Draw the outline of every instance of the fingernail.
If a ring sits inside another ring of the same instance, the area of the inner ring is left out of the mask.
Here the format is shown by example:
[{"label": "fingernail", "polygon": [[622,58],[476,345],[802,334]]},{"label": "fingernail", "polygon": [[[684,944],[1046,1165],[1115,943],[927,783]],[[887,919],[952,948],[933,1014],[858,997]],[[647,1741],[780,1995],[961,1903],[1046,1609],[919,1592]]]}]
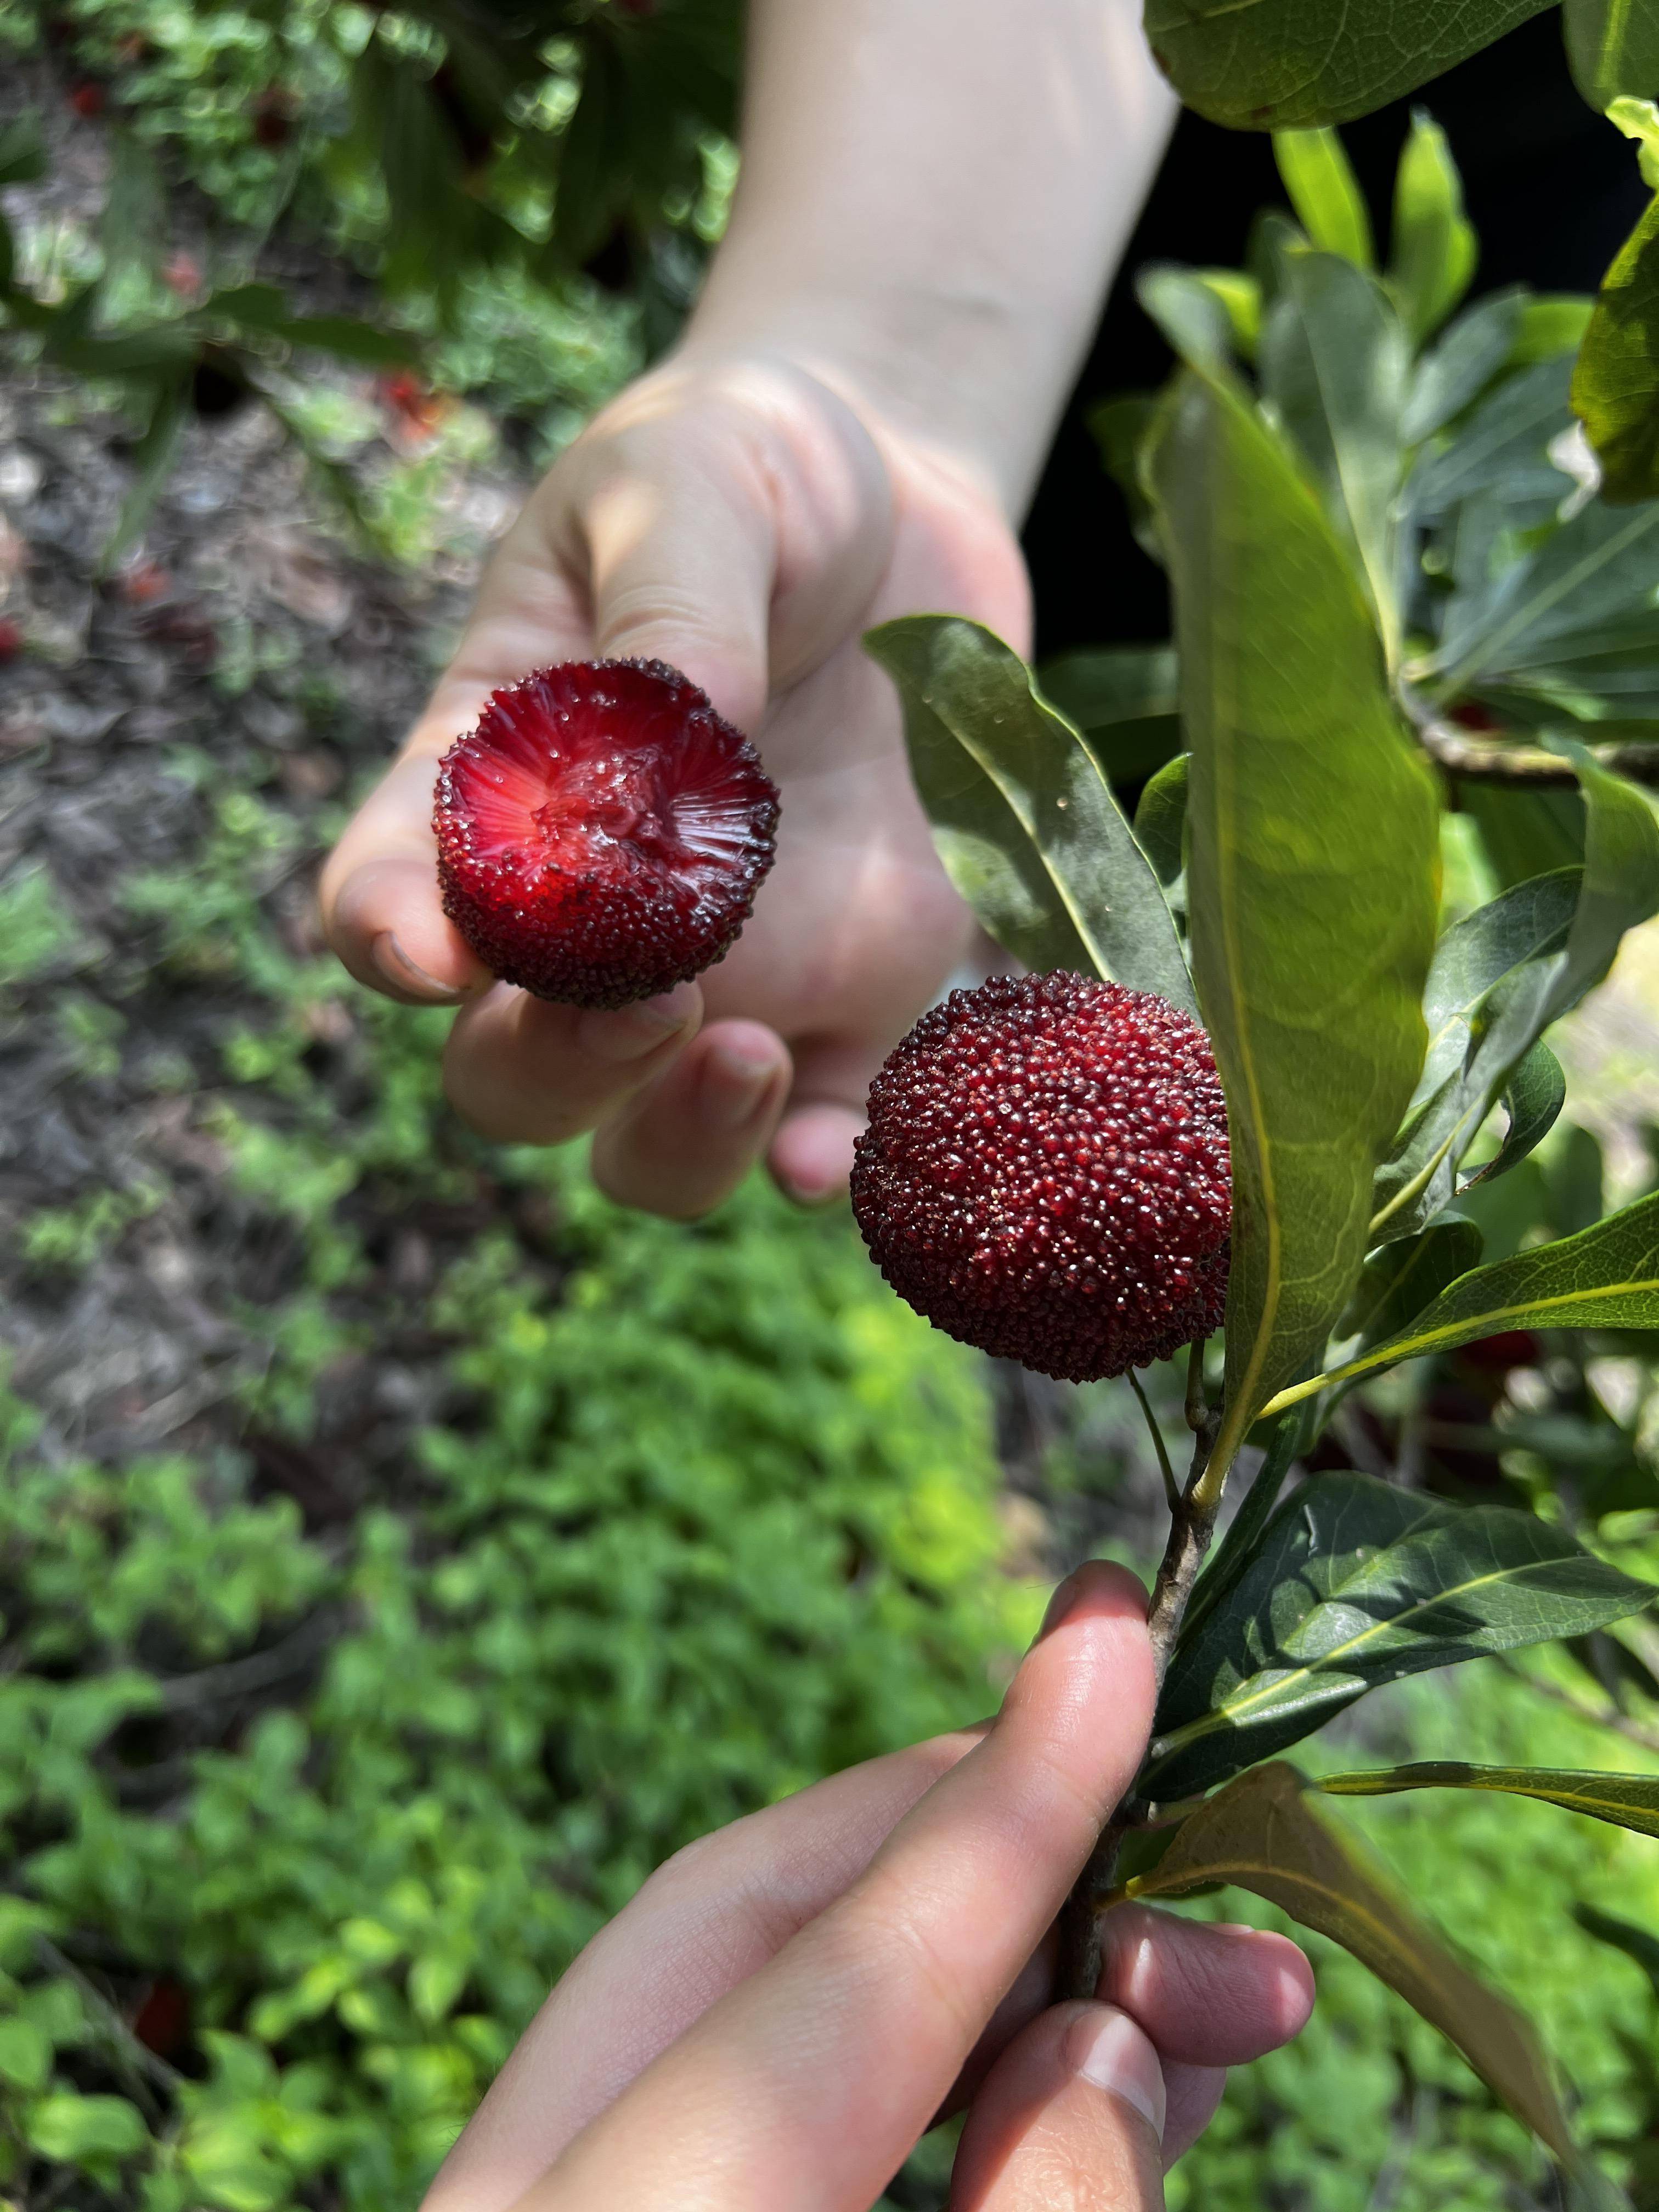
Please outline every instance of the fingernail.
[{"label": "fingernail", "polygon": [[778,1072],[778,1059],[772,1051],[746,1050],[736,1044],[722,1043],[711,1050],[704,1070],[701,1103],[704,1117],[717,1128],[736,1130],[750,1121],[759,1109]]},{"label": "fingernail", "polygon": [[684,982],[670,991],[614,1011],[589,1011],[581,1016],[576,1026],[575,1039],[579,1048],[594,1058],[620,1064],[641,1059],[689,1024],[700,1001],[696,985]]},{"label": "fingernail", "polygon": [[1037,1633],[1033,1641],[1033,1649],[1062,1623],[1075,1605],[1080,1594],[1080,1571],[1074,1571],[1060,1583],[1051,1596]]},{"label": "fingernail", "polygon": [[1161,2143],[1164,2134],[1167,2092],[1156,2052],[1145,2033],[1127,2014],[1110,2007],[1090,2006],[1078,2015],[1066,2033],[1062,2057],[1078,2075],[1131,2106],[1148,2123]]},{"label": "fingernail", "polygon": [[392,988],[425,998],[435,1004],[457,1005],[470,994],[464,989],[443,983],[409,958],[393,933],[384,932],[375,938],[371,949],[374,963]]}]

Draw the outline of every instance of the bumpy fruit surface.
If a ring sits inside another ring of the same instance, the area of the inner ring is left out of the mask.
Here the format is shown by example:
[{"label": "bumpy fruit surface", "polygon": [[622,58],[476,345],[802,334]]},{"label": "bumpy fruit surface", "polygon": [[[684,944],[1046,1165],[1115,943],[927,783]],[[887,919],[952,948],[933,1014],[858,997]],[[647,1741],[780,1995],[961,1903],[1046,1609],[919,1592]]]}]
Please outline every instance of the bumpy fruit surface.
[{"label": "bumpy fruit surface", "polygon": [[852,1186],[854,1212],[873,1257],[896,1291],[955,1338],[1060,1379],[1083,1382],[1164,1359],[1219,1325],[1226,1291],[1231,1208],[1230,1152],[1224,1097],[1206,1032],[1162,997],[1062,972],[993,981],[952,995],[927,1015],[886,1061],[870,1092],[868,1127],[858,1143]]},{"label": "bumpy fruit surface", "polygon": [[491,696],[475,730],[457,741],[441,763],[434,817],[445,910],[480,960],[497,976],[544,998],[592,1008],[617,1008],[692,978],[723,957],[739,932],[773,858],[778,796],[751,745],[688,679],[660,662],[614,660],[551,666]]}]

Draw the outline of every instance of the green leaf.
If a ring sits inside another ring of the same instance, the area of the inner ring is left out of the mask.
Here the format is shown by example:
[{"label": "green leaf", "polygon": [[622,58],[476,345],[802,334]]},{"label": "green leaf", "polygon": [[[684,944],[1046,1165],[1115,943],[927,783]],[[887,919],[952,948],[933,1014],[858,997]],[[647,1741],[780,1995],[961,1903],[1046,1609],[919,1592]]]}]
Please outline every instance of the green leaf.
[{"label": "green leaf", "polygon": [[1527,297],[1511,365],[1519,368],[1564,356],[1575,356],[1583,342],[1595,303],[1586,296],[1573,295],[1543,295]]},{"label": "green leaf", "polygon": [[1361,9],[1340,0],[1257,0],[1244,9],[1235,0],[1146,0],[1145,27],[1158,60],[1187,105],[1213,121],[1244,130],[1338,124],[1365,114],[1418,88],[1540,12],[1550,0],[1470,0],[1455,8],[1443,0],[1371,0]]},{"label": "green leaf", "polygon": [[1195,1014],[1192,988],[1168,905],[1100,768],[1074,729],[1041,697],[1019,657],[983,627],[957,617],[918,616],[884,624],[867,635],[866,649],[893,678],[901,695],[912,770],[947,872],[994,939],[1036,970],[1066,969],[1156,992]]},{"label": "green leaf", "polygon": [[1573,1906],[1573,1917],[1586,1932],[1625,1953],[1647,1973],[1656,1996],[1659,1998],[1659,1937],[1643,1928],[1580,1902]]},{"label": "green leaf", "polygon": [[1188,794],[1190,756],[1182,752],[1151,778],[1142,792],[1133,822],[1134,835],[1168,894],[1179,881],[1184,868],[1184,836]]},{"label": "green leaf", "polygon": [[1411,349],[1400,319],[1378,284],[1346,259],[1302,249],[1285,256],[1283,293],[1267,318],[1261,350],[1263,396],[1306,459],[1329,514],[1358,556],[1391,659],[1396,641],[1395,518],[1404,462],[1402,427]]},{"label": "green leaf", "polygon": [[1659,98],[1659,8],[1655,0],[1564,0],[1564,26],[1574,76],[1585,100],[1599,112],[1606,111],[1620,94],[1647,100]]},{"label": "green leaf", "polygon": [[1427,448],[1408,483],[1406,501],[1410,516],[1421,523],[1437,520],[1484,493],[1493,493],[1510,510],[1536,510],[1536,520],[1547,520],[1573,489],[1571,480],[1551,460],[1549,447],[1571,422],[1570,398],[1572,368],[1571,358],[1550,357],[1505,380],[1474,407],[1449,444]]},{"label": "green leaf", "polygon": [[1285,1415],[1273,1423],[1262,1461],[1247,1493],[1202,1571],[1180,1631],[1176,1648],[1194,1639],[1216,1604],[1231,1592],[1256,1552],[1260,1539],[1303,1446],[1304,1423],[1294,1415]]},{"label": "green leaf", "polygon": [[44,2087],[52,2071],[53,2046],[50,2039],[33,2023],[18,2017],[0,2018],[0,2079],[15,2089],[33,2093]]},{"label": "green leaf", "polygon": [[1455,591],[1447,608],[1442,646],[1424,668],[1437,678],[1437,692],[1448,699],[1485,681],[1500,681],[1547,662],[1585,632],[1604,632],[1609,623],[1626,615],[1650,614],[1659,602],[1659,502],[1632,509],[1595,499],[1549,534],[1529,556],[1510,566],[1492,580]]},{"label": "green leaf", "polygon": [[1190,765],[1188,902],[1195,979],[1228,1097],[1235,1189],[1233,1253],[1227,1322],[1228,1410],[1216,1462],[1223,1468],[1266,1398],[1316,1355],[1346,1300],[1364,1248],[1373,1172],[1416,1081],[1425,1039],[1419,1000],[1435,935],[1437,842],[1435,792],[1420,757],[1401,732],[1387,689],[1378,635],[1347,555],[1285,445],[1230,382],[1187,374],[1174,388],[1152,457],[1152,477],[1170,556]]},{"label": "green leaf", "polygon": [[1278,169],[1297,215],[1312,246],[1322,253],[1342,258],[1358,270],[1369,271],[1376,266],[1371,222],[1363,192],[1337,132],[1327,128],[1278,131],[1273,137],[1273,149]]},{"label": "green leaf", "polygon": [[1438,943],[1425,987],[1424,1005],[1429,1037],[1419,1095],[1426,1096],[1466,1062],[1481,1004],[1494,986],[1510,972],[1563,946],[1578,908],[1585,872],[1570,866],[1516,885],[1449,929]]},{"label": "green leaf", "polygon": [[1521,1510],[1455,1505],[1358,1474],[1322,1474],[1280,1504],[1235,1587],[1176,1651],[1160,1698],[1149,1758],[1137,1787],[1155,1800],[1176,1801],[1207,1790],[1310,1734],[1368,1690],[1407,1675],[1587,1631],[1641,1608],[1656,1592],[1585,1552],[1565,1532]]},{"label": "green leaf", "polygon": [[1233,1883],[1271,1900],[1301,1923],[1342,1945],[1451,2041],[1489,2087],[1566,2165],[1582,2167],[1547,2061],[1523,2016],[1470,1972],[1420,1921],[1389,1879],[1305,1802],[1302,1778],[1289,1766],[1276,1763],[1245,1776],[1185,1821],[1157,1868],[1126,1886],[1132,1898],[1173,1896],[1216,1881]]},{"label": "green leaf", "polygon": [[1575,1771],[1484,1766],[1453,1762],[1424,1762],[1376,1771],[1344,1773],[1319,1778],[1317,1787],[1327,1794],[1352,1796],[1384,1795],[1432,1788],[1495,1791],[1538,1799],[1595,1819],[1651,1836],[1659,1836],[1659,1777]]},{"label": "green leaf", "polygon": [[1479,242],[1465,213],[1462,181],[1444,132],[1424,110],[1416,110],[1396,174],[1389,283],[1408,331],[1419,343],[1441,325],[1465,296],[1479,261]]},{"label": "green leaf", "polygon": [[1384,1340],[1399,1331],[1445,1289],[1479,1262],[1484,1239],[1479,1225],[1465,1216],[1448,1211],[1413,1237],[1388,1243],[1367,1260],[1343,1323],[1344,1333],[1358,1340],[1358,1349]]},{"label": "green leaf", "polygon": [[47,156],[39,123],[33,118],[23,117],[0,126],[0,187],[36,182],[46,173]]},{"label": "green leaf", "polygon": [[1659,198],[1654,199],[1605,276],[1579,356],[1571,389],[1572,407],[1583,422],[1602,471],[1601,497],[1609,503],[1622,504],[1659,497]]},{"label": "green leaf", "polygon": [[1462,1186],[1464,1191],[1499,1178],[1530,1155],[1553,1128],[1566,1102],[1565,1073],[1551,1048],[1540,1040],[1514,1068],[1500,1099],[1509,1123],[1500,1151]]},{"label": "green leaf", "polygon": [[1181,746],[1178,682],[1173,650],[1166,646],[1075,650],[1042,665],[1036,672],[1039,691],[1082,735],[1110,780],[1134,783],[1162,767]]},{"label": "green leaf", "polygon": [[611,40],[597,27],[586,45],[580,94],[562,135],[555,200],[552,239],[556,249],[568,263],[580,264],[600,245],[621,211],[627,191],[629,110],[624,69]]},{"label": "green leaf", "polygon": [[1178,264],[1152,261],[1143,267],[1135,276],[1136,296],[1144,311],[1158,325],[1176,354],[1195,367],[1218,368],[1226,362],[1233,344],[1233,319],[1225,302],[1195,271]]},{"label": "green leaf", "polygon": [[22,2130],[30,2145],[47,2160],[75,2165],[96,2164],[131,2155],[144,2147],[149,2133],[138,2108],[125,2099],[108,2095],[82,2095],[65,2091],[44,2097],[27,2112]]},{"label": "green leaf", "polygon": [[1150,507],[1140,477],[1140,448],[1157,412],[1158,399],[1151,393],[1127,393],[1103,402],[1089,410],[1087,425],[1100,451],[1103,464],[1123,495],[1135,540],[1153,561],[1161,562],[1163,555],[1152,528]]},{"label": "green leaf", "polygon": [[1447,330],[1437,345],[1424,356],[1416,370],[1401,426],[1401,435],[1407,445],[1417,446],[1443,428],[1471,405],[1510,362],[1521,330],[1527,295],[1519,288],[1511,288],[1480,301]]},{"label": "green leaf", "polygon": [[1575,1236],[1527,1250],[1466,1275],[1437,1298],[1409,1328],[1315,1381],[1286,1388],[1266,1410],[1277,1412],[1326,1386],[1410,1358],[1438,1352],[1511,1329],[1577,1328],[1659,1328],[1659,1194],[1638,1201]]}]

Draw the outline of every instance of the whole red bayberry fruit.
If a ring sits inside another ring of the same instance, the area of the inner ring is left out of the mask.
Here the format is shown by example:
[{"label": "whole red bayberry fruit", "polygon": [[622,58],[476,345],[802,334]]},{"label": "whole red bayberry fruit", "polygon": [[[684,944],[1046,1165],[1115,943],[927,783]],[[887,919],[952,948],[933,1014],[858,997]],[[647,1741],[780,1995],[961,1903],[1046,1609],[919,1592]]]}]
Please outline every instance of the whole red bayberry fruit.
[{"label": "whole red bayberry fruit", "polygon": [[868,1127],[857,1144],[852,1182],[853,1209],[875,1261],[896,1292],[949,1335],[1059,1379],[1084,1382],[1152,1363],[1208,1334],[1221,1322],[1228,1275],[1231,1195],[1226,1109],[1207,1036],[1165,999],[1065,972],[1018,978],[997,977],[931,1010],[889,1058],[870,1091]]},{"label": "whole red bayberry fruit", "polygon": [[106,88],[94,79],[83,79],[70,88],[67,96],[70,107],[81,119],[92,120],[102,115],[106,105]]},{"label": "whole red bayberry fruit", "polygon": [[478,957],[496,976],[547,999],[594,1008],[614,1008],[668,989],[720,960],[740,931],[773,858],[779,797],[751,745],[685,677],[659,661],[610,660],[549,667],[490,696],[476,729],[458,740],[441,763],[434,814],[445,910]]}]

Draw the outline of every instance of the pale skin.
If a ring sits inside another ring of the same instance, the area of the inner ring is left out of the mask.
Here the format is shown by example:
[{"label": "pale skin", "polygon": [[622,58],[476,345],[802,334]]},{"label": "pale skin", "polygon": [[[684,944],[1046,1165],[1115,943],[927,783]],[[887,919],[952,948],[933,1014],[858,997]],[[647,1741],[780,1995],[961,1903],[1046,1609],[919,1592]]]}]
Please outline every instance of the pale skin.
[{"label": "pale skin", "polygon": [[1297,2032],[1312,2004],[1311,1973],[1297,1947],[1272,1933],[1188,1923],[1131,1905],[1109,1916],[1097,1999],[1051,2006],[1049,1929],[1101,1826],[1140,1762],[1156,1694],[1142,1589],[1123,1570],[1095,1563],[1064,1583],[994,1723],[854,1769],[694,1845],[665,1867],[574,1964],[532,2025],[432,2187],[429,2212],[866,2212],[938,2112],[971,2106],[953,2172],[951,2212],[1158,2212],[1164,2172],[1209,2121],[1230,2064],[1257,2057]]},{"label": "pale skin", "polygon": [[[675,354],[603,411],[541,483],[493,559],[454,659],[406,744],[326,866],[321,895],[330,942],[360,981],[409,1002],[457,1006],[444,1076],[457,1110],[489,1137],[554,1145],[592,1133],[594,1176],[622,1202],[687,1219],[717,1206],[757,1163],[809,1203],[843,1188],[870,1080],[886,1053],[982,943],[939,866],[906,768],[896,699],[859,643],[871,623],[913,611],[953,610],[1029,646],[1030,595],[1015,535],[1066,395],[1174,114],[1123,0],[751,0],[743,175],[729,230]],[[1053,1919],[1143,1753],[1154,1698],[1141,1591],[1115,1569],[1084,1570],[990,1725],[841,1775],[681,1853],[593,1942],[549,1999],[436,2180],[425,2212],[865,2212],[939,2112],[969,2105],[952,2212],[1138,2212],[1163,2204],[1162,2172],[1208,2121],[1224,2071],[1293,2035],[1312,2002],[1306,1961],[1282,1939],[1126,1909],[1110,1919],[1096,2000],[1050,2006]],[[619,1012],[578,1012],[492,983],[441,911],[429,818],[436,762],[492,689],[548,663],[598,655],[657,657],[686,672],[757,744],[783,795],[778,860],[735,951],[697,982]]]}]

